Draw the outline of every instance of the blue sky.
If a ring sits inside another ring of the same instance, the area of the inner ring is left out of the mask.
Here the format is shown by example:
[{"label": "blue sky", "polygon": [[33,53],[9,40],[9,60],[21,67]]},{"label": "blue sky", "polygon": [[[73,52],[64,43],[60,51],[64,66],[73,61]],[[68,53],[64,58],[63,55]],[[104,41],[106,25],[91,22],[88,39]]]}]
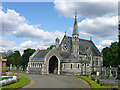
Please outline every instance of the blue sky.
[{"label": "blue sky", "polygon": [[[56,0],[53,2],[3,2],[2,5],[1,9],[2,15],[2,36],[3,43],[1,49],[1,51],[13,50],[13,51],[18,49],[22,53],[24,49],[29,48],[36,48],[45,49],[49,46],[54,43],[55,37],[59,37],[61,40],[63,36],[65,31],[66,31],[68,36],[72,36],[72,30],[74,23],[74,10],[77,9],[78,11],[78,24],[80,36],[80,38],[88,39],[93,36],[93,41],[99,49],[100,50],[106,46],[109,46],[111,42],[113,42],[117,40],[117,15],[117,8],[116,3],[110,3],[112,6],[112,10],[110,6],[109,5],[106,9],[102,9],[110,2],[104,3],[92,3],[92,4],[88,2],[82,3],[84,2],[68,2],[65,0],[65,2],[60,2]],[[91,7],[90,11],[89,7]],[[94,7],[98,6],[97,7],[97,8]],[[99,12],[96,11],[100,10],[99,11]]]}]

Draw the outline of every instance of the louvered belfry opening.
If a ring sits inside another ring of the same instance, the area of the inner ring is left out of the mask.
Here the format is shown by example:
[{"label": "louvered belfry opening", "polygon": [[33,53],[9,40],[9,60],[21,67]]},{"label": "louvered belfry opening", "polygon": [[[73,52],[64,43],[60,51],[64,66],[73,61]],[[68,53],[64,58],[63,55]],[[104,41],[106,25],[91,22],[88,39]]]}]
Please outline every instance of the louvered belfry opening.
[{"label": "louvered belfry opening", "polygon": [[57,74],[58,72],[58,60],[56,56],[52,56],[49,61],[49,73]]}]

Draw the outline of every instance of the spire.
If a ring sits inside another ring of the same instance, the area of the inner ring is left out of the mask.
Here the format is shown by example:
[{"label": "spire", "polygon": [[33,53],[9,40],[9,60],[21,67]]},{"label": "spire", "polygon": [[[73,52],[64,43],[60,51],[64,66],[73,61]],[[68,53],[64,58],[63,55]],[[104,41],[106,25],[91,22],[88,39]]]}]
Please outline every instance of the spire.
[{"label": "spire", "polygon": [[77,10],[75,10],[75,20],[74,25],[73,32],[72,36],[75,37],[73,36],[78,37],[79,36],[77,23]]},{"label": "spire", "polygon": [[66,35],[66,30],[65,32],[65,37]]}]

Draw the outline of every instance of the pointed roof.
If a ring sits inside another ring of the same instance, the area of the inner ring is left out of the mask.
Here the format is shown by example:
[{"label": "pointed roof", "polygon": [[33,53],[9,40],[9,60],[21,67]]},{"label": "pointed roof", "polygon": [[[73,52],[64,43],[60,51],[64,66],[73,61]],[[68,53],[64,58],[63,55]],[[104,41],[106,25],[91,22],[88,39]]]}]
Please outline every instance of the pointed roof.
[{"label": "pointed roof", "polygon": [[[89,48],[89,46],[92,52],[93,56],[101,56],[101,53],[100,52],[93,42],[93,41],[79,38],[78,37],[79,41],[79,53],[83,55],[87,54],[86,53],[86,50],[90,49]],[[67,35],[69,42],[70,40],[70,47],[69,45],[70,49],[70,52],[72,52],[72,37],[68,36]]]},{"label": "pointed roof", "polygon": [[75,20],[74,24],[73,33],[72,35],[78,35],[79,36],[77,23],[77,10],[75,13]]}]

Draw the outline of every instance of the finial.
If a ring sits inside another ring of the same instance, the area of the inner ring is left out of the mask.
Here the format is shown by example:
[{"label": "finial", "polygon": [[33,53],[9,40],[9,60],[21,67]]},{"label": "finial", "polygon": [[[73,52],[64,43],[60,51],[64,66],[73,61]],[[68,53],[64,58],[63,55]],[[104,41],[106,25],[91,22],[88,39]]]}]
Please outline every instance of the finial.
[{"label": "finial", "polygon": [[92,41],[92,37],[90,37],[90,41]]},{"label": "finial", "polygon": [[65,34],[66,36],[66,32],[65,30]]},{"label": "finial", "polygon": [[75,19],[77,16],[77,10],[75,10]]}]

